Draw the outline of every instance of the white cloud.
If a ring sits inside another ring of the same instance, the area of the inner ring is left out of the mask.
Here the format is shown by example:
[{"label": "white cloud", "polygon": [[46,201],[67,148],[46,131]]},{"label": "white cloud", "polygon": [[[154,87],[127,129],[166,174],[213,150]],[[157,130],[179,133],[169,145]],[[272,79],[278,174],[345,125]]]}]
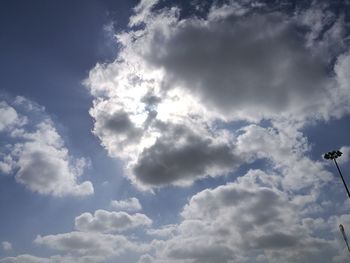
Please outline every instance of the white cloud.
[{"label": "white cloud", "polygon": [[[344,106],[342,107],[346,107],[346,110],[349,111],[349,101],[350,99],[348,95],[350,91],[350,88],[348,84],[350,81],[350,73],[349,75],[350,67],[350,54],[342,54],[337,60],[335,67],[336,78],[339,86],[339,89],[334,90],[336,98],[332,99],[337,101],[333,102],[339,105],[339,104]],[[334,107],[336,108],[330,109],[333,111],[336,116],[340,117],[341,113],[339,107]]]},{"label": "white cloud", "polygon": [[141,23],[145,22],[150,15],[151,13],[151,9],[160,1],[158,0],[141,0],[139,3],[134,9],[135,14],[134,15],[130,17],[129,25],[132,26],[136,26],[140,24]]},{"label": "white cloud", "polygon": [[348,162],[350,158],[350,146],[343,146],[339,149],[342,153],[342,156],[336,160],[340,164],[344,164]]},{"label": "white cloud", "polygon": [[[82,173],[87,161],[83,158],[77,159],[71,156],[62,139],[58,133],[53,123],[42,107],[22,97],[18,97],[13,103],[13,107],[11,111],[15,112],[18,119],[26,119],[26,122],[17,122],[17,126],[8,126],[3,135],[12,142],[3,147],[1,153],[0,167],[1,171],[10,174],[14,174],[16,181],[22,184],[27,188],[34,192],[56,196],[62,196],[66,195],[81,196],[93,194],[93,187],[89,180],[78,184],[78,179]],[[20,112],[19,114],[15,108]]]},{"label": "white cloud", "polygon": [[4,101],[0,101],[0,132],[6,129],[10,129],[12,127],[16,125],[20,125],[24,123],[25,122],[25,118],[20,118],[14,108],[10,106]]},{"label": "white cloud", "polygon": [[313,52],[317,52],[322,55],[325,61],[330,62],[329,60],[347,50],[346,37],[346,27],[343,15],[336,15],[333,10],[329,2],[312,1],[310,8],[306,9],[301,8],[296,12],[297,14],[295,18],[296,22],[306,27],[307,31],[306,35],[307,45],[308,46],[313,48]]},{"label": "white cloud", "polygon": [[311,187],[317,188],[330,181],[332,177],[330,173],[324,169],[323,162],[312,160],[306,155],[309,150],[307,140],[302,134],[296,130],[292,130],[287,126],[287,131],[285,127],[271,128],[273,127],[265,128],[255,125],[251,125],[243,128],[244,133],[238,136],[237,141],[237,150],[241,155],[246,155],[248,159],[266,159],[271,161],[274,168],[280,173],[283,178],[279,183],[285,190],[290,191],[304,189]]},{"label": "white cloud", "polygon": [[2,153],[0,153],[0,172],[1,172],[5,174],[10,174],[12,170],[13,170],[15,166],[15,162],[12,157],[11,155],[7,155]]},{"label": "white cloud", "polygon": [[138,211],[142,209],[142,207],[138,199],[134,197],[123,200],[112,200],[111,203],[111,207],[116,210],[137,211]]},{"label": "white cloud", "polygon": [[338,253],[337,241],[317,236],[320,224],[315,224],[322,219],[315,220],[313,230],[310,226],[311,221],[306,226],[302,214],[298,213],[305,204],[295,204],[290,201],[290,196],[294,196],[280,190],[274,186],[263,186],[264,177],[269,176],[261,171],[251,171],[246,175],[242,176],[235,182],[212,189],[206,189],[193,196],[183,210],[182,215],[183,219],[177,227],[177,231],[168,236],[165,240],[155,240],[151,243],[156,252],[150,256],[155,257],[152,262],[229,262],[254,262],[259,259],[268,262],[331,262]]},{"label": "white cloud", "polygon": [[125,212],[111,212],[103,210],[97,210],[93,215],[89,213],[84,213],[79,216],[75,218],[75,228],[78,230],[88,232],[92,232],[111,233],[124,231],[126,230],[143,226],[144,227],[150,226],[152,224],[152,220],[147,217],[146,215],[138,213],[131,215]]},{"label": "white cloud", "polygon": [[12,250],[12,244],[10,242],[6,241],[3,241],[1,242],[2,248],[5,252],[6,251]]},{"label": "white cloud", "polygon": [[75,263],[122,262],[132,254],[131,258],[139,256],[149,251],[149,245],[138,241],[137,237],[133,234],[129,237],[125,235],[113,234],[112,233],[126,230],[138,227],[148,228],[152,222],[148,217],[142,214],[138,214],[130,215],[124,212],[110,212],[102,210],[97,210],[93,215],[89,213],[85,213],[75,218],[75,227],[78,231],[42,236],[38,234],[33,243],[56,251],[60,254],[51,255],[45,258],[28,255],[19,255],[15,257],[8,257],[0,259],[0,262],[9,263],[28,263]]}]

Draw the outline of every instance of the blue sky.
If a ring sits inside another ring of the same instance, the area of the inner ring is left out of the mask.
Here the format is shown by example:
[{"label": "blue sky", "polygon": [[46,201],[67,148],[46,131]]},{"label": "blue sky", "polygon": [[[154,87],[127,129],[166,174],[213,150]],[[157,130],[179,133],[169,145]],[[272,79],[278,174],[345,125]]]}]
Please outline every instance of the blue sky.
[{"label": "blue sky", "polygon": [[347,262],[349,255],[338,226],[343,223],[346,233],[350,228],[350,204],[334,166],[321,158],[324,153],[338,148],[344,153],[339,162],[347,181],[350,155],[350,108],[349,1],[253,1],[249,0],[215,1],[169,1],[161,0],[121,1],[36,1],[3,1],[0,5],[0,55],[1,59],[0,124],[0,262],[32,263],[81,262],[171,263],[294,262]]}]

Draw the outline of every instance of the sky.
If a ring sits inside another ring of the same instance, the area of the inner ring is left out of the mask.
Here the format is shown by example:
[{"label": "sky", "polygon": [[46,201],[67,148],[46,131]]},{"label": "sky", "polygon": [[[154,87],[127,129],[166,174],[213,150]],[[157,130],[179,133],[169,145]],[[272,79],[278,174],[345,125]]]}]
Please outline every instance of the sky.
[{"label": "sky", "polygon": [[0,5],[0,263],[215,263],[330,263],[348,262],[350,256],[338,226],[342,224],[350,236],[350,202],[333,162],[323,158],[324,153],[339,149],[343,154],[338,160],[346,181],[350,183],[350,1],[196,0],[122,0],[32,1],[4,0]]}]

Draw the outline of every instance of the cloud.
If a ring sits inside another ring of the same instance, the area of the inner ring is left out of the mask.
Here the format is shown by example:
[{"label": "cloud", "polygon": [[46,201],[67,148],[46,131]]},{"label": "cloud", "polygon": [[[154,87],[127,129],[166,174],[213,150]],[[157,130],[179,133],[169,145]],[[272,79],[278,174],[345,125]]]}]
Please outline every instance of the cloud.
[{"label": "cloud", "polygon": [[65,256],[58,255],[54,255],[46,258],[33,256],[28,254],[22,254],[24,255],[19,255],[15,257],[8,257],[1,259],[0,260],[1,263],[77,263],[104,262],[106,258],[101,256],[81,256],[63,255]]},{"label": "cloud", "polygon": [[41,236],[43,235],[38,235],[33,242],[38,245],[57,251],[59,254],[51,255],[45,258],[38,257],[30,255],[19,255],[15,257],[0,258],[0,262],[8,263],[15,262],[48,263],[67,263],[108,262],[112,261],[123,262],[125,258],[135,258],[149,251],[149,245],[145,243],[139,242],[134,233],[128,235],[114,234],[117,232],[128,230],[135,228],[148,228],[152,223],[151,219],[144,215],[138,213],[131,215],[124,212],[110,212],[103,210],[97,210],[93,215],[89,213],[84,213],[75,218],[75,227],[78,231]]},{"label": "cloud", "polygon": [[78,180],[88,162],[83,158],[78,159],[71,156],[62,139],[58,133],[52,121],[43,108],[33,102],[21,97],[17,97],[13,104],[12,110],[6,110],[12,115],[17,116],[16,119],[25,119],[27,122],[16,122],[16,126],[7,125],[2,134],[10,143],[7,143],[0,153],[0,168],[2,172],[15,175],[15,180],[23,185],[30,190],[37,193],[56,196],[63,196],[67,195],[78,196],[83,196],[93,194],[93,187],[89,180],[78,184]]},{"label": "cloud", "polygon": [[[263,120],[269,120],[277,132],[290,133],[297,134],[309,122],[322,119],[340,118],[349,112],[350,106],[347,78],[348,57],[341,48],[338,53],[330,50],[331,34],[341,38],[345,35],[339,31],[345,25],[337,20],[329,24],[327,18],[311,12],[317,7],[311,4],[309,13],[297,12],[293,14],[283,11],[271,11],[268,5],[245,4],[240,2],[212,5],[202,17],[180,15],[181,9],[171,7],[156,10],[157,1],[142,1],[135,10],[128,29],[117,34],[120,50],[115,62],[97,66],[91,70],[86,83],[95,100],[89,114],[94,118],[94,133],[111,156],[123,160],[125,167],[125,176],[140,189],[150,189],[167,185],[189,185],[199,179],[224,175],[232,172],[242,164],[253,161],[261,156],[244,153],[240,155],[236,142],[241,143],[240,148],[251,148],[249,141],[237,141],[238,131],[228,128],[238,120],[258,124]],[[293,164],[300,163],[297,170],[290,172],[297,175],[312,162],[299,156],[294,156]],[[282,159],[262,151],[273,159],[276,168]],[[318,163],[310,168],[311,173],[322,169],[322,165]],[[309,186],[312,179],[300,175],[299,179],[306,179]],[[314,41],[317,37],[322,39],[323,44],[319,45]],[[286,151],[294,147],[302,150],[298,145],[287,146]],[[285,169],[290,163],[285,162],[280,168]],[[329,175],[323,172],[321,182]],[[299,136],[293,143],[301,143]],[[297,180],[288,184],[296,186]]]},{"label": "cloud", "polygon": [[[228,135],[223,132],[209,128],[204,120],[193,118],[187,120],[180,116],[179,120],[164,118],[164,121],[156,118],[158,114],[155,107],[161,103],[158,97],[147,93],[140,96],[141,105],[145,112],[137,113],[124,109],[122,115],[118,102],[113,99],[109,101],[95,101],[95,106],[90,110],[90,114],[95,118],[94,132],[101,140],[102,145],[106,148],[111,156],[120,158],[126,162],[125,173],[132,182],[140,188],[157,187],[170,184],[185,185],[191,184],[197,178],[203,178],[209,176],[217,176],[225,173],[237,167],[242,161],[235,155]],[[140,107],[134,102],[129,102],[126,107]],[[174,98],[175,103],[179,100]]]},{"label": "cloud", "polygon": [[[135,125],[131,120],[129,116],[125,111],[111,108],[110,105],[104,103],[99,105],[99,109],[94,111],[90,111],[90,113],[96,120],[93,132],[102,139],[102,142],[107,149],[110,149],[111,154],[114,154],[114,150],[110,148],[115,144],[121,149],[127,148],[129,144],[134,144],[138,142],[140,138],[141,132]],[[108,138],[110,140],[104,140],[104,138]]]},{"label": "cloud", "polygon": [[169,225],[167,225],[152,229],[149,229],[146,231],[148,235],[154,236],[162,238],[163,237],[168,237],[173,235],[177,233],[177,225],[173,224]]},{"label": "cloud", "polygon": [[6,251],[12,250],[12,244],[10,242],[6,241],[3,241],[1,242],[2,248],[5,252]]},{"label": "cloud", "polygon": [[9,257],[1,259],[0,260],[1,263],[51,263],[53,262],[46,258],[44,258],[36,257],[31,255],[23,254],[25,255],[20,255],[16,257]]},{"label": "cloud", "polygon": [[139,3],[134,9],[135,14],[134,15],[130,17],[129,25],[132,26],[136,26],[147,20],[151,13],[151,9],[158,3],[158,0],[141,0]]},{"label": "cloud", "polygon": [[59,234],[55,235],[39,236],[34,240],[34,244],[42,245],[52,249],[66,253],[65,257],[71,257],[73,262],[81,258],[91,259],[84,262],[104,262],[108,259],[117,256],[119,256],[127,252],[141,252],[145,251],[145,247],[130,241],[125,237],[121,235],[116,235],[86,232],[70,232],[68,233]]},{"label": "cloud", "polygon": [[245,159],[265,159],[270,161],[275,169],[283,178],[280,183],[285,190],[290,191],[304,189],[312,187],[318,188],[331,180],[331,173],[325,170],[324,165],[319,161],[311,159],[306,155],[309,150],[307,139],[302,133],[294,129],[290,129],[290,123],[285,127],[281,126],[276,128],[271,127],[265,128],[255,125],[250,125],[242,128],[242,134],[237,137],[237,152],[246,156]]},{"label": "cloud", "polygon": [[330,6],[328,2],[322,2],[312,1],[310,4],[310,8],[305,9],[301,8],[297,10],[295,20],[305,26],[307,30],[306,36],[307,42],[307,46],[312,47],[317,47],[316,51],[320,54],[323,54],[323,59],[326,61],[346,51],[347,50],[346,37],[346,27],[343,15],[336,15]]},{"label": "cloud", "polygon": [[[301,14],[272,10],[259,2],[237,1],[214,5],[202,16],[183,16],[178,8],[154,9],[159,1],[143,0],[135,9],[127,30],[116,35],[121,49],[114,62],[98,65],[90,71],[86,84],[95,99],[89,112],[94,121],[93,133],[112,157],[121,159],[124,163],[125,176],[140,189],[150,189],[168,185],[187,186],[200,179],[230,174],[229,183],[210,189],[204,189],[189,198],[181,213],[181,219],[173,224],[151,228],[152,220],[143,214],[97,210],[93,213],[84,213],[74,218],[76,231],[36,237],[34,243],[57,251],[63,255],[49,257],[50,262],[104,262],[127,253],[140,255],[139,262],[167,263],[298,262],[347,262],[332,231],[335,222],[350,221],[346,216],[328,219],[327,205],[334,205],[324,191],[331,186],[332,174],[325,170],[324,163],[310,158],[310,146],[302,129],[310,122],[340,118],[349,112],[350,55],[342,49],[335,51],[331,45],[342,38],[344,25],[340,19],[327,23],[332,16],[322,14],[324,9]],[[14,158],[1,160],[0,167],[3,171],[19,169],[15,179],[37,191],[48,185],[48,193],[61,196],[63,190],[85,185],[76,183],[84,163],[70,156],[52,122],[47,121],[32,125],[32,129],[27,131],[10,108],[9,104],[2,104],[9,117],[5,119],[11,128],[11,136],[25,140],[14,147],[5,148]],[[58,190],[45,180],[36,177],[31,164],[37,164],[58,181]],[[111,202],[116,209],[137,210],[141,208],[137,198]],[[138,227],[154,240],[138,244],[139,230],[127,236],[127,230]],[[261,165],[261,169],[252,169],[237,178],[241,171],[232,173],[242,165]],[[68,175],[70,184],[64,185],[60,179],[62,174]],[[42,156],[47,156],[44,163]]]},{"label": "cloud", "polygon": [[227,262],[255,262],[254,260],[265,258],[266,262],[315,262],[324,261],[331,262],[338,253],[335,241],[317,236],[318,230],[306,228],[298,211],[305,205],[291,203],[289,194],[273,186],[264,186],[258,183],[271,175],[258,171],[252,171],[239,178],[236,182],[223,185],[213,189],[206,189],[194,195],[185,206],[181,214],[183,219],[177,226],[177,231],[168,236],[165,240],[155,240],[151,243],[156,251],[155,258],[152,262]]},{"label": "cloud", "polygon": [[15,166],[15,162],[12,157],[11,155],[7,155],[2,153],[0,153],[0,172],[1,172],[5,174],[10,174],[12,170],[13,170]]},{"label": "cloud", "polygon": [[154,262],[154,258],[148,254],[144,254],[146,255],[142,255],[139,260],[138,263],[150,263]]},{"label": "cloud", "polygon": [[327,80],[326,69],[321,59],[311,54],[305,47],[303,38],[299,34],[296,27],[290,22],[288,17],[282,15],[274,14],[265,16],[253,15],[237,19],[228,17],[219,21],[209,21],[203,22],[193,19],[182,21],[175,29],[162,27],[150,32],[148,38],[141,38],[148,41],[146,46],[141,52],[146,61],[155,67],[164,69],[165,77],[163,88],[168,89],[180,87],[199,99],[207,107],[224,115],[228,118],[241,117],[247,119],[259,119],[265,117],[276,117],[276,113],[281,114],[302,114],[312,103],[304,98],[313,97],[317,102],[321,96],[326,96]]},{"label": "cloud", "polygon": [[345,109],[348,113],[349,109],[349,101],[350,99],[348,95],[350,90],[349,86],[348,84],[350,80],[350,76],[349,72],[350,68],[350,54],[346,53],[340,56],[339,56],[336,62],[335,67],[336,80],[337,80],[339,87],[338,89],[334,90],[335,94],[333,97],[334,104],[338,105],[338,107],[335,107],[331,109],[334,115],[338,117],[339,119],[342,115],[342,112],[339,106],[340,105],[345,108]]},{"label": "cloud", "polygon": [[14,126],[15,125],[21,125],[25,120],[23,117],[21,120],[16,111],[13,107],[9,106],[5,101],[1,101],[0,104],[0,131],[2,131],[9,128]]},{"label": "cloud", "polygon": [[340,150],[342,153],[342,154],[341,158],[337,159],[337,162],[341,164],[344,164],[348,162],[350,157],[350,146],[342,146],[340,149]]},{"label": "cloud", "polygon": [[138,211],[142,209],[142,207],[138,199],[134,197],[123,200],[112,200],[111,203],[111,207],[114,209],[119,210],[134,211]]},{"label": "cloud", "polygon": [[79,216],[75,218],[75,229],[86,232],[93,232],[110,233],[119,232],[139,227],[146,227],[152,225],[152,220],[147,217],[146,215],[138,213],[131,215],[125,212],[111,212],[103,210],[97,210],[93,215],[89,213],[84,213]]},{"label": "cloud", "polygon": [[154,185],[164,185],[174,182],[178,184],[192,182],[197,177],[203,177],[209,175],[214,176],[224,174],[228,172],[241,162],[237,156],[235,156],[230,146],[223,143],[218,143],[210,138],[204,138],[182,127],[172,127],[168,125],[172,128],[168,131],[164,131],[163,135],[150,147],[145,149],[139,157],[138,161],[133,170],[134,173],[139,180],[145,184]]}]

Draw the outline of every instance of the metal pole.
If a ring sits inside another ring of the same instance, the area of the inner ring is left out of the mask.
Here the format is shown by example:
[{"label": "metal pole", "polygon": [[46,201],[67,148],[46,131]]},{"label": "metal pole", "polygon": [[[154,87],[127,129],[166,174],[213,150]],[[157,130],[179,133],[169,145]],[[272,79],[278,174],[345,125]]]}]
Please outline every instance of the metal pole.
[{"label": "metal pole", "polygon": [[345,181],[342,174],[340,169],[335,158],[333,160],[341,177],[342,181],[347,192],[349,199],[350,197],[350,193]]},{"label": "metal pole", "polygon": [[340,223],[339,228],[342,234],[347,247],[349,252],[350,252],[350,248],[348,242],[347,236],[346,235],[345,230],[342,224],[341,225]]}]

